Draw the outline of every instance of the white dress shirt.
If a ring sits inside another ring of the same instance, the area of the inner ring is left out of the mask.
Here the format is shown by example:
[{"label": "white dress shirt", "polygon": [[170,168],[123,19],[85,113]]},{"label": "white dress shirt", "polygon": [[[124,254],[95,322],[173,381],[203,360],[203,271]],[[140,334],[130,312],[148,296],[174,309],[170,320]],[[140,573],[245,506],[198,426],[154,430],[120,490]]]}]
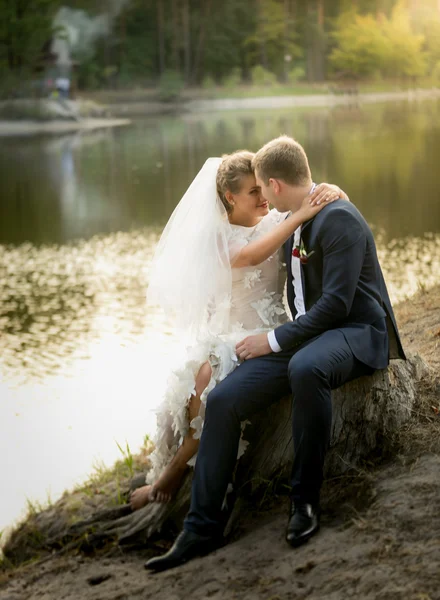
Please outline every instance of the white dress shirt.
[{"label": "white dress shirt", "polygon": [[[301,274],[301,263],[299,258],[292,255],[291,260],[292,283],[293,285],[295,298],[294,299],[294,305],[297,312],[295,318],[295,320],[306,313]],[[268,333],[268,341],[272,351],[275,352],[279,352],[283,349],[278,344],[274,330],[273,330]],[[295,230],[294,235],[293,248],[300,246],[301,232],[302,226],[300,226]],[[316,185],[314,182],[308,194],[310,194],[315,190]]]}]

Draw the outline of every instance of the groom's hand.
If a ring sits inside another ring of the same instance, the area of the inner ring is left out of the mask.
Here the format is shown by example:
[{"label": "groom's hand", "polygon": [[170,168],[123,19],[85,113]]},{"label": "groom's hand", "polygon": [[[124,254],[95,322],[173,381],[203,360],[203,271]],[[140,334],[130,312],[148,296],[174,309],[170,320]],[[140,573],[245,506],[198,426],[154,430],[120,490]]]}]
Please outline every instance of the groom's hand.
[{"label": "groom's hand", "polygon": [[272,352],[271,348],[268,341],[267,333],[260,334],[247,337],[236,345],[236,353],[238,358],[243,361],[261,356],[266,355]]}]

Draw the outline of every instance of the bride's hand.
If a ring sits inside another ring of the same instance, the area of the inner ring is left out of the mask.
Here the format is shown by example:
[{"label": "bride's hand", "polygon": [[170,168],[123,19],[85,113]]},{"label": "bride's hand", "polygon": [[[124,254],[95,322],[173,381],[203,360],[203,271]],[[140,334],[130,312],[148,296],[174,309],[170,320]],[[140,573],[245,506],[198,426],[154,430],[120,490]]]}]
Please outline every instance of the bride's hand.
[{"label": "bride's hand", "polygon": [[[311,195],[307,195],[303,200],[300,208],[297,214],[303,222],[313,218],[315,216],[328,204],[332,203],[340,197],[338,192],[334,188],[337,186],[331,186],[328,184],[320,184]],[[318,187],[320,188],[317,194],[316,191]]]},{"label": "bride's hand", "polygon": [[349,200],[345,192],[335,185],[326,183],[321,183],[317,185],[313,193],[307,196],[309,203],[313,206],[318,206],[324,203],[328,203],[340,198],[347,200]]}]

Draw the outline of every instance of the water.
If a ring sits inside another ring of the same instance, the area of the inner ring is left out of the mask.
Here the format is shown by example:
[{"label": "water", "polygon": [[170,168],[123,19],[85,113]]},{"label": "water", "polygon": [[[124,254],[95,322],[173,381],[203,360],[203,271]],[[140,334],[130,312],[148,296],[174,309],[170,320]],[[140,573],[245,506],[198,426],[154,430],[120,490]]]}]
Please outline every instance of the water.
[{"label": "water", "polygon": [[282,110],[215,114],[139,121],[130,126],[77,135],[0,139],[0,362],[0,468],[5,486],[0,501],[0,529],[21,515],[28,497],[43,502],[49,494],[54,498],[86,477],[97,460],[110,465],[119,455],[115,440],[122,444],[126,439],[134,451],[154,428],[154,409],[163,392],[169,367],[180,351],[163,315],[144,306],[149,262],[160,231],[182,194],[207,157],[245,147],[254,151],[269,139],[285,132],[303,142],[310,159],[314,180],[338,183],[358,206],[376,232],[379,252],[393,301],[402,300],[421,286],[434,284],[440,272],[440,216],[438,158],[440,151],[440,102],[430,101],[422,103],[311,110]]}]

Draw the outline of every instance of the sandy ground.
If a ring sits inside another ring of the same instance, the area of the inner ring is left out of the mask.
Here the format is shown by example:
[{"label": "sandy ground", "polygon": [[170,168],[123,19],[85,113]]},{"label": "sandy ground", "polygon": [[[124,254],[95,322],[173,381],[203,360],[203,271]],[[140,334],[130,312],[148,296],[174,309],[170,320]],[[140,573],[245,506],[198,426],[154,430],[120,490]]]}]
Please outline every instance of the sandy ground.
[{"label": "sandy ground", "polygon": [[58,134],[89,130],[126,125],[130,124],[130,119],[114,118],[107,118],[103,119],[95,118],[88,118],[77,121],[62,121],[58,120],[50,121],[30,121],[26,120],[20,121],[0,121],[0,137],[13,136],[21,136],[39,134]]},{"label": "sandy ground", "polygon": [[0,573],[0,600],[54,599],[119,600],[154,598],[158,600],[202,599],[283,600],[311,599],[342,600],[348,598],[379,600],[440,600],[440,434],[440,418],[434,410],[440,403],[440,381],[437,376],[440,363],[440,286],[399,305],[396,312],[404,344],[409,353],[419,352],[434,369],[431,377],[421,383],[418,410],[404,430],[394,459],[363,474],[357,494],[347,495],[336,504],[324,504],[321,532],[303,547],[293,551],[284,541],[287,507],[287,497],[274,497],[265,509],[250,511],[247,520],[228,545],[203,559],[196,559],[184,566],[165,573],[153,575],[143,569],[144,560],[163,551],[164,547],[149,548],[136,552],[126,552],[116,547],[104,556],[55,556],[43,562]]},{"label": "sandy ground", "polygon": [[433,98],[440,98],[440,89],[430,90],[412,90],[401,92],[368,93],[362,94],[343,94],[339,95],[329,94],[294,96],[275,96],[271,97],[209,100],[192,101],[186,107],[192,112],[201,112],[221,110],[235,110],[270,109],[296,107],[325,107],[337,105],[362,104],[406,100],[412,101]]},{"label": "sandy ground", "polygon": [[[100,108],[111,114],[111,118],[100,119],[96,118],[84,119],[80,121],[68,121],[56,120],[49,122],[27,121],[10,121],[0,120],[0,136],[27,135],[38,133],[59,133],[103,127],[110,127],[128,124],[130,118],[172,114],[195,114],[220,111],[237,110],[270,110],[286,108],[313,107],[330,107],[340,105],[355,105],[399,101],[417,101],[440,98],[440,89],[415,89],[406,91],[356,94],[323,94],[257,97],[253,98],[195,99],[185,97],[177,102],[164,103],[156,100],[148,95],[137,97],[136,92],[128,93],[125,99],[108,94],[108,101],[105,100],[105,92],[97,95],[101,103]],[[87,104],[87,98],[95,96],[91,94],[85,94],[83,101]]]}]

